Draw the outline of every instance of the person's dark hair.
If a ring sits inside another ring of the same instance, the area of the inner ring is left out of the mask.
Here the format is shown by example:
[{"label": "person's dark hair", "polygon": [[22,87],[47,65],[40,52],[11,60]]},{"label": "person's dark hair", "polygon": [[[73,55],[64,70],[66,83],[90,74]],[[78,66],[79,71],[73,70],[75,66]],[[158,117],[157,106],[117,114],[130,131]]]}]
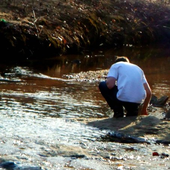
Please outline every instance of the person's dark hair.
[{"label": "person's dark hair", "polygon": [[115,63],[120,62],[130,62],[128,58],[124,56],[116,56]]}]

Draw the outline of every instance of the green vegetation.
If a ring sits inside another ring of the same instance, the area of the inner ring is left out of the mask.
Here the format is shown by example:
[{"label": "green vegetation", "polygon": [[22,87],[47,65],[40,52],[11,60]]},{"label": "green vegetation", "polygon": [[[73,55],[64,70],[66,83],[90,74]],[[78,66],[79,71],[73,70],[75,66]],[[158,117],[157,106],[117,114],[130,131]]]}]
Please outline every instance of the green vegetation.
[{"label": "green vegetation", "polygon": [[43,1],[37,0],[2,0],[0,7],[0,50],[10,55],[15,54],[20,58],[27,58],[31,59],[39,57],[49,57],[58,55],[62,53],[78,53],[84,50],[92,50],[100,47],[109,48],[119,48],[123,46],[132,46],[136,47],[147,46],[155,44],[163,46],[169,46],[170,42],[170,10],[169,6],[158,2],[138,1],[97,0],[66,0],[61,2],[57,0],[47,0]]}]

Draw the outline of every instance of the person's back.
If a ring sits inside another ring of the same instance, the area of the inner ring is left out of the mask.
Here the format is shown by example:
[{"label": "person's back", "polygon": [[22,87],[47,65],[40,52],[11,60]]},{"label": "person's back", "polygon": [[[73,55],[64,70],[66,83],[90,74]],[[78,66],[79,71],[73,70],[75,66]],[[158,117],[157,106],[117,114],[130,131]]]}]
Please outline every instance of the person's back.
[{"label": "person's back", "polygon": [[122,101],[138,103],[141,103],[142,101],[145,97],[145,90],[143,85],[146,81],[143,71],[136,65],[128,62],[118,62],[114,64],[113,64],[110,69],[107,77],[114,77],[117,81],[117,85],[118,89],[117,98]]}]

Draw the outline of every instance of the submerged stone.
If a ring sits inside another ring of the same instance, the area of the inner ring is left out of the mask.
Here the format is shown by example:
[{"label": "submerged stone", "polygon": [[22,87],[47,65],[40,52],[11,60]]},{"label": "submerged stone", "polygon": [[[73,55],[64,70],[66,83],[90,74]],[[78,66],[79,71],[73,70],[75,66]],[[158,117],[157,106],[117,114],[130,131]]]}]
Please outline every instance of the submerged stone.
[{"label": "submerged stone", "polygon": [[168,110],[165,114],[165,115],[164,119],[169,120],[170,120],[170,110]]},{"label": "submerged stone", "polygon": [[155,95],[152,95],[152,97],[150,103],[151,104],[156,107],[161,107],[165,105],[169,98],[168,96],[162,96],[162,97],[158,99]]},{"label": "submerged stone", "polygon": [[8,162],[4,162],[0,164],[0,167],[3,168],[4,168],[8,170],[14,170],[12,169],[16,168],[16,164],[14,162],[10,162],[6,161]]},{"label": "submerged stone", "polygon": [[3,168],[7,170],[42,170],[42,168],[41,167],[33,166],[27,166],[21,165],[23,164],[18,165],[13,162],[9,161],[5,161],[5,162],[0,163],[0,168]]},{"label": "submerged stone", "polygon": [[34,167],[29,166],[25,167],[18,167],[13,170],[42,170],[42,168],[40,167]]}]

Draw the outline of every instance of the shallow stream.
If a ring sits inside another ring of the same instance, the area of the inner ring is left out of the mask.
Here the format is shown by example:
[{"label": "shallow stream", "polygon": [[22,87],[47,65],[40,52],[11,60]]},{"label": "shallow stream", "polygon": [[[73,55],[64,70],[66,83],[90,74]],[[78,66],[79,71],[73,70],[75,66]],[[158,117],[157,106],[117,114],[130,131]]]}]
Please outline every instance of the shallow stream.
[{"label": "shallow stream", "polygon": [[[62,170],[69,169],[92,170],[127,169],[170,169],[170,163],[169,158],[152,157],[153,151],[170,154],[170,147],[168,146],[153,144],[149,145],[145,144],[123,144],[111,142],[104,142],[97,140],[102,135],[107,134],[109,130],[102,130],[92,126],[85,125],[82,120],[85,119],[111,117],[113,113],[111,112],[98,90],[98,82],[92,79],[94,81],[79,81],[62,78],[65,74],[69,75],[83,71],[108,69],[113,61],[113,51],[105,52],[101,51],[94,54],[86,54],[79,56],[63,56],[57,59],[33,63],[26,66],[22,65],[15,65],[11,66],[3,65],[1,68],[0,93],[1,97],[0,104],[0,158],[5,160],[14,162],[17,166],[14,168],[23,169],[29,167],[28,169],[38,169],[40,166],[42,169],[55,170],[57,169]],[[149,58],[141,59],[141,57],[135,58],[136,53],[133,53],[135,57],[131,56],[131,61],[137,64],[143,69],[150,84],[154,94],[159,97],[165,95],[170,96],[170,55],[164,55],[157,57],[153,56]]]}]

